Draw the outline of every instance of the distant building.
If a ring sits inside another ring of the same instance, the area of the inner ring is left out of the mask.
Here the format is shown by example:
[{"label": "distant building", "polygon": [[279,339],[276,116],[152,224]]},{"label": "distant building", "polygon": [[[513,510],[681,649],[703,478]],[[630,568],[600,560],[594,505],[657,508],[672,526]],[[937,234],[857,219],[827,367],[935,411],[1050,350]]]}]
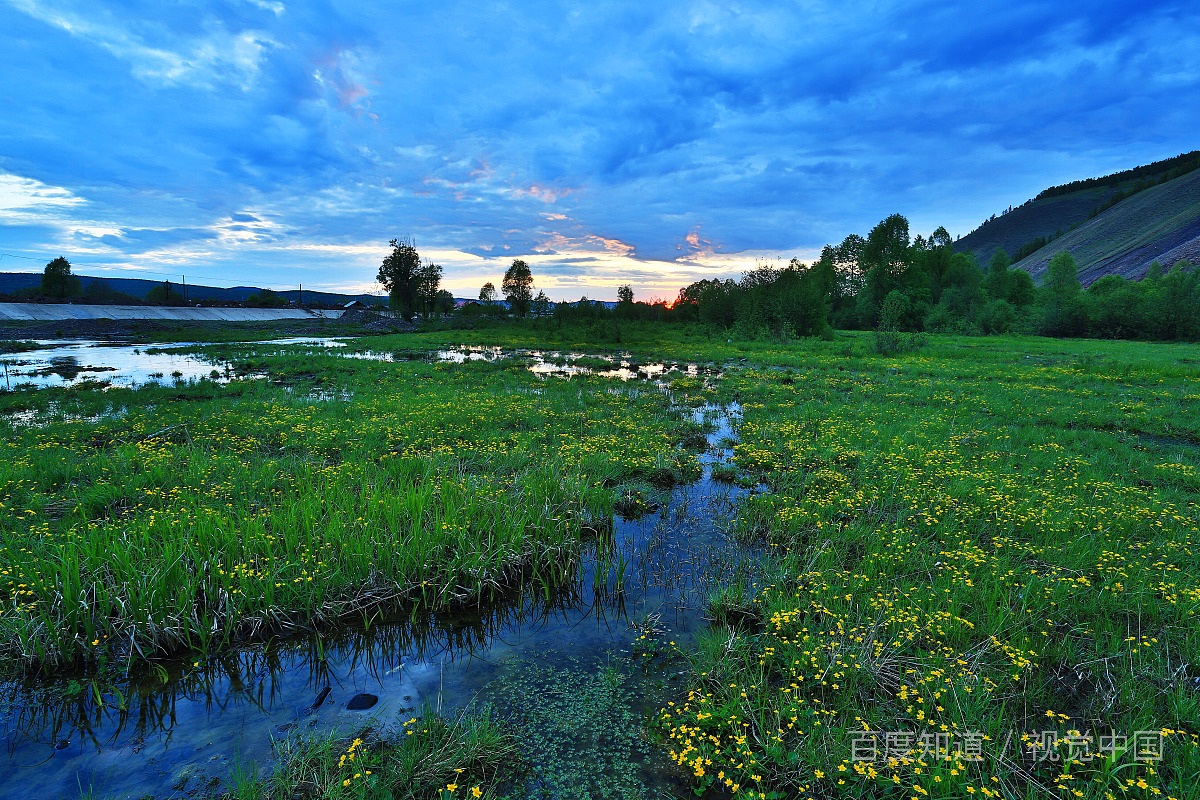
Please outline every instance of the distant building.
[{"label": "distant building", "polygon": [[365,309],[369,308],[366,304],[358,300],[354,300],[343,305],[342,308],[346,310],[352,310]]}]

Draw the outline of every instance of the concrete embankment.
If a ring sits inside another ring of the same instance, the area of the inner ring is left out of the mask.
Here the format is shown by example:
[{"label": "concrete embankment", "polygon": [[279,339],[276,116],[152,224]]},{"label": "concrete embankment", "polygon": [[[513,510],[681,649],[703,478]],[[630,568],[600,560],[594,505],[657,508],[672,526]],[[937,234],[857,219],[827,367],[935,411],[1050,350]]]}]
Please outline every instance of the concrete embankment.
[{"label": "concrete embankment", "polygon": [[14,303],[0,303],[0,321],[58,321],[111,319],[116,320],[152,320],[175,321],[249,322],[294,319],[338,318],[343,313],[341,309],[329,310],[314,310],[297,308],[266,309],[262,308],[172,307],[117,305],[93,305]]}]

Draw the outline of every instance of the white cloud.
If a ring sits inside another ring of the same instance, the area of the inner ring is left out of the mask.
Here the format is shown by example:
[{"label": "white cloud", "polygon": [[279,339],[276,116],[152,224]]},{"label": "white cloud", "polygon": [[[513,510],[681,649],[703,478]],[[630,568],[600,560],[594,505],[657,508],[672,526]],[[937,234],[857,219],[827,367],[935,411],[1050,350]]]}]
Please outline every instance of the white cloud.
[{"label": "white cloud", "polygon": [[71,10],[52,0],[7,0],[10,4],[31,17],[61,29],[78,39],[100,47],[129,64],[133,76],[149,84],[188,84],[211,88],[219,84],[233,84],[245,89],[252,85],[266,50],[275,44],[267,33],[260,31],[229,32],[218,22],[210,20],[201,35],[178,37],[163,30],[161,38],[177,40],[173,42],[148,41],[148,37],[135,32],[128,24],[115,19],[100,7],[88,4],[86,13]]},{"label": "white cloud", "polygon": [[[68,245],[148,264],[158,257],[234,282],[368,285],[393,236],[411,235],[459,293],[497,279],[514,257],[536,263],[542,286],[603,297],[627,280],[665,295],[694,279],[736,275],[762,257],[814,259],[820,248],[898,211],[925,235],[940,224],[963,234],[982,218],[1049,185],[1144,163],[1194,148],[1195,110],[1175,101],[1199,85],[1196,13],[1153,0],[1135,10],[1111,3],[1059,9],[1021,0],[988,14],[906,0],[870,3],[868,11],[822,0],[798,2],[687,0],[648,5],[630,0],[576,7],[521,3],[501,11],[457,0],[405,9],[403,30],[394,36],[377,25],[396,11],[391,0],[286,5],[278,0],[190,0],[185,4],[118,4],[81,0],[0,0],[0,28],[18,32],[0,53],[2,135],[0,213],[9,251],[39,253]],[[187,231],[210,231],[216,238],[170,239]],[[15,224],[45,223],[24,233]]]},{"label": "white cloud", "polygon": [[15,224],[25,224],[63,219],[65,210],[80,206],[86,201],[63,188],[48,185],[36,180],[6,173],[0,173],[0,223]]}]

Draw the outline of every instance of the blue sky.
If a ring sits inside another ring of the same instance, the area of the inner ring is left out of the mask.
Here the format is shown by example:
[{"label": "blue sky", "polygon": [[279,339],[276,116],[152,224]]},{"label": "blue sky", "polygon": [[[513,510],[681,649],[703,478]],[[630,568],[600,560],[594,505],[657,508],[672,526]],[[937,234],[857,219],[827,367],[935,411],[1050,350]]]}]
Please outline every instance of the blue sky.
[{"label": "blue sky", "polygon": [[408,235],[445,270],[446,287],[465,297],[524,257],[550,297],[614,299],[616,285],[631,283],[639,299],[672,295],[697,278],[734,276],[760,259],[814,258],[821,248],[899,212],[922,234],[943,224],[953,235],[967,234],[984,218],[1053,184],[1098,175],[1200,148],[1200,7],[1190,2],[823,3],[807,2],[400,3],[384,2],[0,0],[0,253],[0,271],[35,271],[61,253],[82,273],[133,277],[186,276],[196,283],[369,290],[390,238]]}]

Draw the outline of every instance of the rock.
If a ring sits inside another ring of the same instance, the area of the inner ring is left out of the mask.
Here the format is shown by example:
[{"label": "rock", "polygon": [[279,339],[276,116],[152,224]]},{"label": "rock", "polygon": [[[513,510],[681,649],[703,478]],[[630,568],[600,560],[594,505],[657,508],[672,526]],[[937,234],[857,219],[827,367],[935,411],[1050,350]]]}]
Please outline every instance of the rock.
[{"label": "rock", "polygon": [[360,693],[351,698],[345,707],[349,710],[364,710],[372,708],[379,701],[377,696],[365,693]]},{"label": "rock", "polygon": [[340,322],[355,324],[364,324],[384,319],[381,315],[361,309],[352,309],[346,311],[338,318]]},{"label": "rock", "polygon": [[311,708],[315,710],[321,706],[331,692],[331,687],[326,685],[319,693],[311,705]]}]

